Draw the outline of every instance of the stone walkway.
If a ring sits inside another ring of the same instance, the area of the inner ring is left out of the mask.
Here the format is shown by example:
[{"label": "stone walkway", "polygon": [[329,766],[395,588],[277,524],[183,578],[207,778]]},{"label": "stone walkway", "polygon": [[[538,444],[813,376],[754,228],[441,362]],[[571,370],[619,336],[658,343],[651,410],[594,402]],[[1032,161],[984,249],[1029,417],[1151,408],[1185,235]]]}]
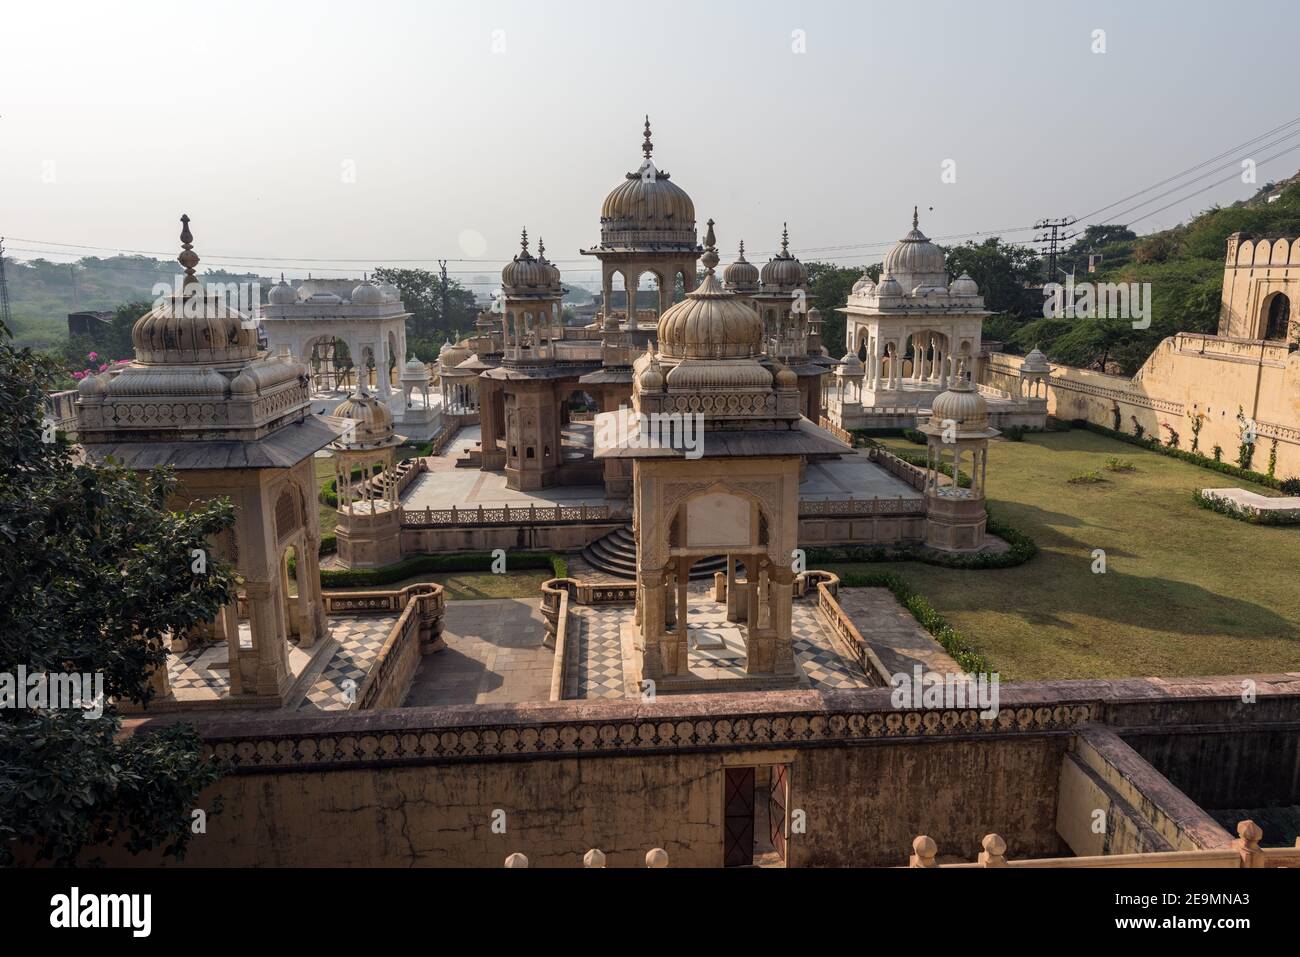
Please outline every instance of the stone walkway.
[{"label": "stone walkway", "polygon": [[540,612],[540,599],[493,599],[485,600],[459,600],[447,602],[444,635],[446,649],[424,656],[404,702],[403,707],[463,704],[507,703],[549,700],[554,654],[542,644],[546,626]]},{"label": "stone walkway", "polygon": [[925,672],[948,674],[964,673],[955,661],[897,600],[889,590],[881,587],[863,588],[841,588],[838,597],[839,604],[890,673],[911,673],[915,665],[920,664]]},{"label": "stone walkway", "polygon": [[[574,698],[619,698],[635,696],[640,691],[630,685],[624,667],[623,629],[635,619],[632,605],[571,605],[571,639],[576,644],[566,670],[565,695]],[[745,654],[742,627],[726,620],[724,606],[712,600],[710,587],[701,585],[692,589],[689,622],[692,639],[689,667],[694,674],[712,678],[745,677]],[[855,662],[842,655],[824,628],[812,601],[795,601],[792,624],[794,659],[801,672],[799,687],[826,690],[838,690],[873,686]]]}]

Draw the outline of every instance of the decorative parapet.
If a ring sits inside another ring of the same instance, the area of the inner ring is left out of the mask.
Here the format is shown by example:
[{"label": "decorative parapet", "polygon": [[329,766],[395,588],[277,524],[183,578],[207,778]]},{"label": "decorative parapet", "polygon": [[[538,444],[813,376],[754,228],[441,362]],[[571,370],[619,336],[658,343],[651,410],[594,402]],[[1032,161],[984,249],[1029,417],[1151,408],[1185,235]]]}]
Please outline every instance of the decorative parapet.
[{"label": "decorative parapet", "polygon": [[877,496],[871,499],[848,499],[813,501],[800,501],[799,517],[878,515],[878,514],[900,515],[924,514],[924,503],[918,499],[908,499],[901,497],[894,499],[883,499]]},{"label": "decorative parapet", "polygon": [[877,687],[887,686],[890,682],[890,673],[838,602],[839,577],[828,571],[810,571],[799,577],[804,580],[803,584],[796,583],[796,593],[801,595],[810,590],[815,590],[818,609],[832,635],[849,657],[857,663],[865,676]]},{"label": "decorative parapet", "polygon": [[564,676],[567,669],[569,650],[568,634],[569,618],[570,587],[580,584],[572,579],[553,579],[543,583],[541,608],[546,630],[544,644],[553,649],[553,665],[548,700],[553,701],[561,700],[565,697]]},{"label": "decorative parapet", "polygon": [[[884,468],[889,472],[902,480],[917,491],[925,491],[927,476],[926,470],[907,462],[881,446],[872,446],[867,453],[870,461]],[[913,502],[911,511],[924,511],[923,506]]]},{"label": "decorative parapet", "polygon": [[[420,655],[440,650],[444,647],[441,637],[445,610],[443,586],[432,583],[422,583],[387,594],[402,607],[402,613],[359,688],[352,706],[353,710],[395,707],[404,699],[417,666]],[[366,597],[372,602],[386,593],[372,593]],[[331,597],[337,598],[340,593],[332,593]]]},{"label": "decorative parapet", "polygon": [[830,420],[824,415],[819,418],[819,426],[824,429],[852,448],[855,444],[853,435]]},{"label": "decorative parapet", "polygon": [[557,506],[537,508],[534,504],[524,508],[507,506],[488,507],[437,509],[401,509],[401,524],[403,528],[425,528],[575,524],[617,521],[627,518],[625,510],[614,509],[604,505]]}]

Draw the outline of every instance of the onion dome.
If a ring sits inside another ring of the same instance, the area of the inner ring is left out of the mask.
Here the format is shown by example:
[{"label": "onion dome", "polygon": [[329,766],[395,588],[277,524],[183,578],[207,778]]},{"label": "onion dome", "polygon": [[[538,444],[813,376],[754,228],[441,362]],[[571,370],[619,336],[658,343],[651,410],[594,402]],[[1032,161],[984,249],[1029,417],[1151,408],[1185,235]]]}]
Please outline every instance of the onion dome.
[{"label": "onion dome", "polygon": [[369,305],[378,304],[388,301],[383,292],[367,278],[360,284],[353,288],[350,297],[352,303],[358,305]]},{"label": "onion dome", "polygon": [[471,349],[459,343],[444,343],[444,347],[440,350],[439,357],[440,371],[450,371],[466,360],[473,354]]},{"label": "onion dome", "polygon": [[351,395],[337,406],[332,413],[335,417],[350,419],[356,423],[354,429],[346,439],[341,438],[335,445],[340,448],[355,449],[382,447],[398,444],[400,440],[394,435],[392,414],[386,404],[365,392],[358,392]]},{"label": "onion dome", "polygon": [[550,284],[558,289],[561,285],[562,281],[560,270],[554,264],[547,260],[544,254],[544,240],[539,237],[538,252],[537,261],[542,264],[547,271]]},{"label": "onion dome", "polygon": [[840,366],[837,373],[842,376],[861,376],[865,374],[865,367],[863,363],[856,353],[849,352],[842,358]]},{"label": "onion dome", "polygon": [[864,270],[862,276],[857,280],[852,288],[852,293],[859,295],[870,295],[875,292],[876,287],[874,282],[868,273]]},{"label": "onion dome", "polygon": [[105,382],[98,375],[92,374],[84,377],[80,380],[77,387],[79,395],[84,397],[103,396],[107,391]]},{"label": "onion dome", "polygon": [[282,272],[279,282],[272,287],[268,294],[268,305],[284,305],[293,304],[297,299],[296,291],[291,285],[287,283]]},{"label": "onion dome", "polygon": [[390,301],[400,301],[401,294],[397,286],[391,283],[381,283],[379,287],[380,292]]},{"label": "onion dome", "polygon": [[720,261],[714,244],[713,223],[710,219],[705,240],[706,251],[702,259],[707,271],[703,281],[680,302],[669,307],[659,319],[657,332],[660,351],[664,356],[678,359],[754,357],[762,354],[763,324],[757,312],[742,301],[732,292],[724,288],[715,275],[715,268]]},{"label": "onion dome", "polygon": [[964,432],[981,432],[988,428],[988,410],[986,401],[965,378],[959,377],[947,389],[932,401],[930,424],[932,428],[942,429],[944,422],[950,420],[956,424],[959,438]]},{"label": "onion dome", "polygon": [[502,283],[506,295],[535,295],[548,290],[552,287],[551,274],[552,267],[534,257],[528,250],[528,242],[526,228],[521,233],[521,251],[503,268],[501,273]]},{"label": "onion dome", "polygon": [[695,213],[693,202],[685,191],[670,181],[670,174],[655,167],[651,159],[653,147],[650,137],[650,123],[646,116],[643,149],[644,159],[637,171],[627,173],[625,181],[608,194],[602,206],[601,217],[602,244],[608,246],[676,245],[696,248]]},{"label": "onion dome", "polygon": [[182,251],[176,259],[185,269],[181,293],[161,298],[154,307],[134,324],[131,335],[137,362],[144,364],[215,364],[255,359],[259,351],[256,330],[248,318],[232,308],[217,293],[206,291],[193,270],[200,260],[193,250],[188,215],[182,215]]},{"label": "onion dome", "polygon": [[739,293],[756,292],[758,288],[760,275],[758,267],[746,260],[744,256],[744,243],[743,238],[739,244],[739,253],[737,259],[723,270],[723,281],[727,288]]},{"label": "onion dome", "polygon": [[663,390],[665,383],[665,378],[657,358],[651,352],[649,361],[638,377],[638,384],[641,392],[658,392]]},{"label": "onion dome", "polygon": [[798,375],[787,365],[782,363],[774,378],[776,388],[781,389],[795,389],[798,385]]},{"label": "onion dome", "polygon": [[884,261],[883,272],[895,278],[903,290],[947,288],[947,279],[945,253],[920,231],[917,210],[914,206],[913,227],[888,253]]},{"label": "onion dome", "polygon": [[429,372],[425,363],[412,354],[403,366],[398,381],[427,384],[429,380]]},{"label": "onion dome", "polygon": [[949,287],[949,294],[955,297],[974,297],[979,295],[979,291],[978,286],[968,273],[964,273],[959,277],[953,281]]},{"label": "onion dome", "polygon": [[762,268],[761,279],[764,291],[791,291],[805,285],[809,279],[806,267],[788,251],[788,228],[783,224],[781,251]]},{"label": "onion dome", "polygon": [[883,275],[880,283],[876,286],[875,291],[876,295],[881,298],[902,296],[904,291],[899,282],[891,275]]},{"label": "onion dome", "polygon": [[1022,363],[1021,368],[1021,372],[1046,373],[1050,373],[1051,369],[1048,359],[1044,353],[1036,346],[1025,358]]}]

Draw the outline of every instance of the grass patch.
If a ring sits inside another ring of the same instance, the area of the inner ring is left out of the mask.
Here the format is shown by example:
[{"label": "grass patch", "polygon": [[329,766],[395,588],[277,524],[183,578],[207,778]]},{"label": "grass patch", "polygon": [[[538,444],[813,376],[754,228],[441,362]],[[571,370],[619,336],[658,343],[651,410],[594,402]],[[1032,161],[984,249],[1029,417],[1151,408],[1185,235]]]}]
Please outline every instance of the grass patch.
[{"label": "grass patch", "polygon": [[1111,456],[1106,459],[1104,467],[1107,471],[1118,473],[1124,473],[1136,471],[1136,467],[1131,460],[1121,459],[1116,456]]},{"label": "grass patch", "polygon": [[[1195,504],[1192,494],[1206,485],[1204,470],[1179,458],[1126,445],[1089,430],[1033,433],[1022,442],[991,441],[988,471],[990,512],[1037,543],[1035,560],[1000,569],[960,571],[914,561],[883,563],[848,561],[823,565],[839,575],[889,573],[900,575],[997,668],[1004,680],[1231,674],[1300,671],[1300,613],[1293,570],[1300,567],[1300,537],[1294,529],[1218,521]],[[1137,470],[1109,486],[1101,509],[1095,488],[1067,484],[1066,478],[1117,454],[1132,460]],[[1106,551],[1107,573],[1092,574],[1095,549]]]},{"label": "grass patch", "polygon": [[1076,473],[1066,480],[1068,483],[1076,485],[1083,485],[1100,484],[1108,481],[1096,470],[1086,470]]}]

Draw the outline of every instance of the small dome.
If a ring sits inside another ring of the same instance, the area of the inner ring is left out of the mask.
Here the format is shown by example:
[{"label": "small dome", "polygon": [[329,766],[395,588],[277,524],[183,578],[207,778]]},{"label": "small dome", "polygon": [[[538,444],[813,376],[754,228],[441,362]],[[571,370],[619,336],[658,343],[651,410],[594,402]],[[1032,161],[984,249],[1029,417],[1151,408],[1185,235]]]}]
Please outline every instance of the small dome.
[{"label": "small dome", "polygon": [[979,291],[978,286],[968,273],[964,273],[959,277],[953,281],[949,288],[949,294],[955,297],[974,297],[979,295]]},{"label": "small dome", "polygon": [[362,305],[368,305],[379,304],[387,301],[385,296],[378,286],[372,283],[367,279],[352,289],[350,299],[353,304]]},{"label": "small dome", "polygon": [[348,440],[340,438],[336,444],[344,448],[361,448],[396,444],[393,429],[392,414],[386,405],[367,393],[354,393],[334,408],[334,417],[351,419],[356,423],[355,430]]},{"label": "small dome", "polygon": [[852,288],[852,293],[860,295],[871,295],[875,290],[875,284],[868,274],[864,271],[861,277],[857,280]]},{"label": "small dome", "polygon": [[106,383],[97,375],[91,374],[82,378],[78,384],[78,392],[80,396],[87,397],[104,395],[106,391]]},{"label": "small dome", "polygon": [[781,251],[762,268],[761,279],[763,290],[790,291],[805,285],[808,280],[807,268],[788,251],[788,229],[783,225]]},{"label": "small dome", "polygon": [[746,260],[744,256],[744,243],[741,239],[738,258],[723,270],[723,280],[726,287],[734,291],[742,292],[757,291],[760,275],[758,267]]},{"label": "small dome", "polygon": [[1049,361],[1045,354],[1037,346],[1027,355],[1022,363],[1021,370],[1024,372],[1049,373],[1051,369]]},{"label": "small dome", "polygon": [[798,376],[789,366],[783,364],[777,372],[774,378],[777,389],[793,389],[798,387]]},{"label": "small dome", "polygon": [[895,278],[891,275],[884,275],[881,281],[876,287],[875,291],[877,296],[882,298],[889,297],[897,297],[903,295],[903,288]]},{"label": "small dome", "polygon": [[640,374],[638,381],[641,392],[656,392],[664,390],[665,378],[657,360],[653,356],[646,367]]},{"label": "small dome", "polygon": [[664,355],[675,358],[731,358],[756,356],[762,354],[763,322],[756,311],[738,299],[734,293],[724,289],[711,269],[701,284],[682,301],[669,307],[659,319],[657,333],[660,348]]},{"label": "small dome", "polygon": [[420,372],[426,369],[424,362],[419,359],[413,354],[406,362],[404,366],[404,371],[411,372]]},{"label": "small dome", "polygon": [[943,423],[949,420],[955,422],[959,433],[984,430],[988,425],[988,414],[987,403],[965,378],[959,378],[950,385],[949,389],[938,396],[932,401],[930,425],[935,428],[943,428]]},{"label": "small dome", "polygon": [[840,372],[841,376],[859,376],[865,374],[865,366],[856,353],[846,353],[841,361]]},{"label": "small dome", "polygon": [[391,283],[383,283],[378,286],[380,291],[387,300],[396,302],[400,300],[400,291],[397,286]]},{"label": "small dome", "polygon": [[286,282],[282,274],[279,282],[272,287],[268,294],[268,304],[275,305],[284,305],[291,304],[297,301],[297,294],[295,289]]},{"label": "small dome", "polygon": [[533,256],[528,250],[527,229],[522,232],[521,251],[502,269],[501,276],[502,284],[507,295],[536,294],[552,290],[555,284],[552,278],[552,273],[558,278],[558,270]]},{"label": "small dome", "polygon": [[919,229],[917,210],[914,206],[913,227],[886,255],[883,266],[883,272],[894,277],[903,289],[935,289],[947,286],[946,261],[944,251],[932,243]]}]

